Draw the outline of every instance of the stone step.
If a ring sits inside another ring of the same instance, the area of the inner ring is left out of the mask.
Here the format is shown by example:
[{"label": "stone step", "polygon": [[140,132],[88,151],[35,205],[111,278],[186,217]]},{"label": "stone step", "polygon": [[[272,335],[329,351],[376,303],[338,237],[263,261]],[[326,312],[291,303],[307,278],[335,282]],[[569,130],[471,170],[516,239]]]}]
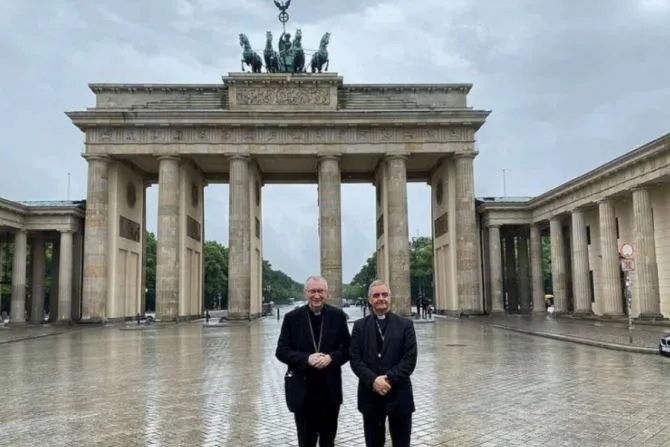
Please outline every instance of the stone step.
[{"label": "stone step", "polygon": [[417,107],[416,101],[396,97],[389,95],[384,95],[359,93],[353,94],[339,92],[338,97],[338,107],[341,109],[381,109],[385,108],[394,109],[409,109]]},{"label": "stone step", "polygon": [[146,104],[135,106],[132,108],[159,109],[223,109],[228,109],[228,95],[224,93],[222,94],[214,94],[191,96],[185,96],[146,102]]}]

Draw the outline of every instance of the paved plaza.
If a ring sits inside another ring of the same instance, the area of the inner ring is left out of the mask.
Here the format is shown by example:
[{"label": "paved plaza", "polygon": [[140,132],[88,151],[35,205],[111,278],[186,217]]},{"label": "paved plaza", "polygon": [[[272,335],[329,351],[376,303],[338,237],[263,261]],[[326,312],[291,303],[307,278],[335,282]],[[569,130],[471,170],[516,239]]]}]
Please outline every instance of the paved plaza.
[{"label": "paved plaza", "polygon": [[[296,446],[292,415],[286,410],[283,394],[283,366],[273,356],[280,324],[276,319],[265,319],[247,326],[207,328],[196,322],[138,331],[123,331],[118,327],[74,329],[58,335],[0,345],[3,404],[0,420],[0,445],[22,446],[53,445],[147,446]],[[412,446],[664,446],[670,446],[670,360],[661,357],[608,350],[519,334],[468,321],[439,320],[432,324],[416,324],[420,358],[413,379],[417,405]],[[345,402],[341,412],[337,446],[363,447],[361,418],[355,404],[355,379],[348,364],[344,369]]]}]

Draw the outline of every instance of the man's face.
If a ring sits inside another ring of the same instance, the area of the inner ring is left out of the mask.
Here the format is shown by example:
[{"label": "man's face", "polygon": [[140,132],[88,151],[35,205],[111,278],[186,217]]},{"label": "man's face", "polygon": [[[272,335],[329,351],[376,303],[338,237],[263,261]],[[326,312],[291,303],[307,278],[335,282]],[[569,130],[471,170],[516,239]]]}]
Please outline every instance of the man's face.
[{"label": "man's face", "polygon": [[378,285],[373,287],[370,295],[368,298],[374,312],[378,314],[384,314],[389,310],[390,306],[390,295],[388,287],[385,285]]},{"label": "man's face", "polygon": [[323,301],[327,299],[328,291],[326,287],[322,282],[314,280],[310,280],[307,285],[304,291],[304,295],[307,301],[313,309],[320,309],[323,305]]}]

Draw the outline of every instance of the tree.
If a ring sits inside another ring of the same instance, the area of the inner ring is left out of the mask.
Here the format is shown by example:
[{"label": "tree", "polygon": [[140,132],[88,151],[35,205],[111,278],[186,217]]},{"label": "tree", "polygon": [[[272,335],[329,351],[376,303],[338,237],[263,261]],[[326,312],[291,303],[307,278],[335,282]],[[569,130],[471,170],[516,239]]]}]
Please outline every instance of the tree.
[{"label": "tree", "polygon": [[542,264],[542,269],[543,281],[544,289],[545,293],[553,293],[552,276],[551,253],[551,245],[549,236],[542,236],[541,238],[542,256],[541,254]]},{"label": "tree", "polygon": [[410,242],[410,271],[411,297],[417,297],[421,296],[433,301],[433,248],[432,239],[427,237],[415,237]]},{"label": "tree", "polygon": [[145,246],[145,256],[146,262],[145,277],[146,297],[145,310],[155,310],[156,284],[156,266],[157,240],[155,234],[152,232],[145,232],[146,243]]},{"label": "tree", "polygon": [[[221,306],[225,309],[228,304],[228,249],[217,241],[206,241],[203,248],[204,280],[204,305],[211,310],[219,301],[219,295],[221,298]],[[263,287],[262,294],[267,301],[286,302],[291,298],[299,298],[302,294],[302,285],[291,278],[283,272],[272,268],[270,262],[263,260]],[[153,233],[147,231],[146,258],[146,286],[148,290],[147,299],[147,309],[155,309],[156,260],[157,240]]]},{"label": "tree", "polygon": [[204,245],[204,301],[206,308],[210,309],[219,303],[219,296],[221,299],[221,308],[227,307],[228,299],[228,253],[226,247],[215,241],[207,241]]},{"label": "tree", "polygon": [[[420,294],[433,301],[433,256],[432,239],[428,237],[417,237],[410,240],[410,278],[411,296],[415,299]],[[344,286],[343,298],[351,299],[367,295],[367,289],[370,283],[377,278],[377,265],[376,254],[373,254],[366,262],[359,272],[354,276],[349,284]]]}]

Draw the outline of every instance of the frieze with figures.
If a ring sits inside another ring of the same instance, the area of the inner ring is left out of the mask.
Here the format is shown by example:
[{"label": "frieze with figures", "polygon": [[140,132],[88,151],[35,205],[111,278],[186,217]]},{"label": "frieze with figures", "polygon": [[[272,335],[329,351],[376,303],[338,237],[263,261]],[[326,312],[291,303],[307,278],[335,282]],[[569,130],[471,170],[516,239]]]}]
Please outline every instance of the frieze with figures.
[{"label": "frieze with figures", "polygon": [[341,143],[351,144],[362,143],[421,143],[466,142],[473,141],[474,130],[468,127],[452,126],[430,127],[426,126],[406,127],[356,126],[358,127],[245,127],[232,128],[212,127],[169,127],[95,128],[87,130],[86,143],[93,144],[224,144],[316,144]]},{"label": "frieze with figures", "polygon": [[326,105],[330,104],[331,98],[331,90],[328,88],[314,87],[304,87],[300,88],[288,87],[267,87],[263,88],[247,87],[235,87],[235,98],[237,105]]}]

